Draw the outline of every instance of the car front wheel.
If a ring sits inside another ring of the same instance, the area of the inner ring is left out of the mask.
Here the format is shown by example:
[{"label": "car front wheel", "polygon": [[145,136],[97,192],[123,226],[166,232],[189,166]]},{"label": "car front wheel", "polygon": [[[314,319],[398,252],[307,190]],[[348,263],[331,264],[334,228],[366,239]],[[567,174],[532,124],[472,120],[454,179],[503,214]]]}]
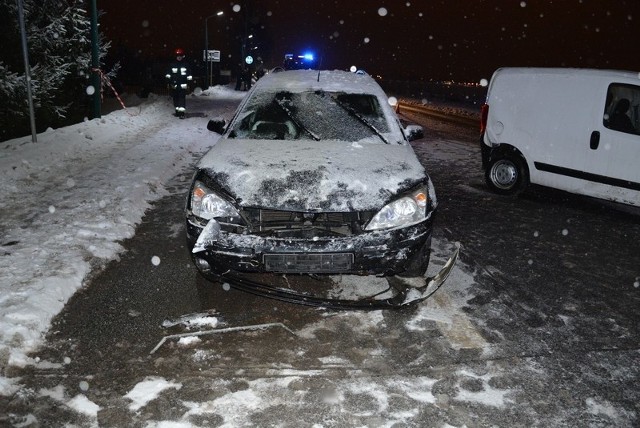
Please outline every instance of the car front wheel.
[{"label": "car front wheel", "polygon": [[511,154],[504,154],[490,159],[485,174],[485,178],[488,185],[493,191],[499,194],[510,195],[515,195],[520,193],[525,189],[528,184],[528,172],[524,161],[520,158]]}]

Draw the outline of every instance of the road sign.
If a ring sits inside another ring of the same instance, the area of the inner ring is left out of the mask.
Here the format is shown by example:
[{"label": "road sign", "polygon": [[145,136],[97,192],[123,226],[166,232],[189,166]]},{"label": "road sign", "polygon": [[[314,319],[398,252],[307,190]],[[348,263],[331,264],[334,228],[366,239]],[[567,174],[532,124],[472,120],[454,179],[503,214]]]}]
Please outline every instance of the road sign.
[{"label": "road sign", "polygon": [[203,59],[204,61],[215,62],[220,62],[220,51],[218,50],[203,50]]},{"label": "road sign", "polygon": [[246,64],[251,65],[253,62],[253,57],[249,55],[245,59]]}]

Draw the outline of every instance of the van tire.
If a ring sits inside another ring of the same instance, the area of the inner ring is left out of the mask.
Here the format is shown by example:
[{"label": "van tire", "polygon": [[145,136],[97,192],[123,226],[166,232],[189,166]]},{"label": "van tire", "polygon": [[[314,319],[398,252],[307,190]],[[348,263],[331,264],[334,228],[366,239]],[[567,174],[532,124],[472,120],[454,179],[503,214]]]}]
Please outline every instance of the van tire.
[{"label": "van tire", "polygon": [[485,171],[485,180],[490,189],[496,193],[504,195],[517,195],[523,192],[529,183],[528,172],[527,166],[521,157],[511,153],[504,153],[491,157],[488,161],[488,166]]}]

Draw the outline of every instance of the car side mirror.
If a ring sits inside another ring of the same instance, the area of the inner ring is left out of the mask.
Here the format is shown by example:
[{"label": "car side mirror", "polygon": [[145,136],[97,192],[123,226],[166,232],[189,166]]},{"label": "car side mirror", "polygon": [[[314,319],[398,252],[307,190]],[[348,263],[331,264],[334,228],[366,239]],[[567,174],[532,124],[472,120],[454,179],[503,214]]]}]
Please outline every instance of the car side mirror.
[{"label": "car side mirror", "polygon": [[408,140],[412,141],[423,138],[424,136],[424,130],[422,126],[418,125],[407,125],[404,130]]},{"label": "car side mirror", "polygon": [[224,119],[220,117],[209,120],[209,121],[207,125],[207,129],[210,131],[220,134],[224,133],[225,129],[226,123],[225,119]]}]

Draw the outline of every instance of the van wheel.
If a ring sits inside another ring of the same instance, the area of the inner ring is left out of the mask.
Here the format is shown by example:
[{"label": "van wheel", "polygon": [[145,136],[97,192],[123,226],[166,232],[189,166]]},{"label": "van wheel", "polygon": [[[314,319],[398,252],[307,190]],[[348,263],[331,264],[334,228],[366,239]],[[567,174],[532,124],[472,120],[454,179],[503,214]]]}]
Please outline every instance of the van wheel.
[{"label": "van wheel", "polygon": [[524,161],[520,158],[511,154],[506,153],[489,160],[488,167],[485,172],[485,179],[489,187],[496,193],[506,195],[516,195],[522,192],[528,184],[528,171]]}]

